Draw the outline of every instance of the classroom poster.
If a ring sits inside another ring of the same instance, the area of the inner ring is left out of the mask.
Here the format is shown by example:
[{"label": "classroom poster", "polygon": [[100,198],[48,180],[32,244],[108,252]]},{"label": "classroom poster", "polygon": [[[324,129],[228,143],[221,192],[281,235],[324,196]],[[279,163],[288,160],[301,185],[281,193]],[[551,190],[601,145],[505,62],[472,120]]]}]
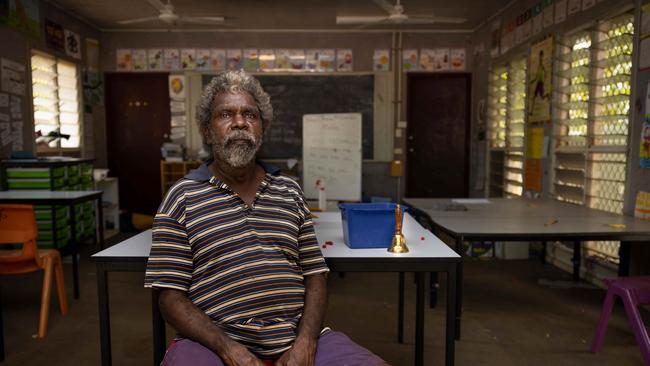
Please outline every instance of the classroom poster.
[{"label": "classroom poster", "polygon": [[526,159],[525,166],[524,191],[542,192],[542,180],[543,174],[542,159]]},{"label": "classroom poster", "polygon": [[132,52],[132,69],[136,71],[140,71],[147,70],[148,62],[147,54],[147,50],[145,49],[133,49]]},{"label": "classroom poster", "polygon": [[466,70],[465,69],[465,61],[466,53],[464,48],[459,48],[457,49],[451,49],[450,52],[450,60],[451,70],[458,71]]},{"label": "classroom poster", "polygon": [[301,70],[305,69],[306,59],[306,55],[305,51],[301,49],[296,49],[298,50],[290,50],[290,69],[293,70]]},{"label": "classroom poster", "polygon": [[159,48],[151,48],[153,49],[148,49],[147,53],[148,55],[148,69],[151,70],[163,70],[164,66],[163,61],[164,56],[163,55],[163,50]]},{"label": "classroom poster", "polygon": [[4,92],[22,96],[26,95],[26,68],[24,64],[12,61],[8,59],[2,58],[0,60],[0,89]]},{"label": "classroom poster", "polygon": [[132,69],[132,65],[131,50],[129,49],[117,49],[116,54],[116,67],[117,71],[129,71]]},{"label": "classroom poster", "polygon": [[402,55],[403,59],[402,61],[403,71],[414,71],[418,69],[418,50],[416,49],[404,49]]},{"label": "classroom poster", "polygon": [[195,70],[196,68],[196,50],[194,49],[181,49],[180,54],[181,64],[181,68],[184,70]]},{"label": "classroom poster", "polygon": [[533,128],[528,128],[526,150],[526,157],[530,159],[544,159],[544,127],[535,127]]},{"label": "classroom poster", "polygon": [[86,38],[85,40],[86,58],[86,62],[85,64],[88,72],[99,72],[99,44],[98,40],[91,38]]},{"label": "classroom poster", "polygon": [[241,49],[229,49],[226,51],[227,63],[227,70],[238,70],[242,68],[242,53]]},{"label": "classroom poster", "polygon": [[554,7],[553,0],[544,0],[543,3],[543,11],[542,9],[543,17],[543,27],[546,28],[552,26],[554,23]]},{"label": "classroom poster", "polygon": [[531,51],[529,60],[528,77],[529,82],[528,87],[528,122],[539,122],[550,121],[551,117],[551,90],[553,38],[549,36],[545,39],[531,46]]},{"label": "classroom poster", "polygon": [[169,75],[169,93],[170,99],[175,100],[184,100],[185,98],[186,81],[184,75]]},{"label": "classroom poster", "polygon": [[444,71],[449,70],[450,66],[450,48],[440,48],[434,50],[434,71]]},{"label": "classroom poster", "polygon": [[635,210],[634,217],[646,220],[650,220],[650,193],[642,191],[638,191],[635,202]]},{"label": "classroom poster", "polygon": [[640,158],[640,166],[643,168],[650,168],[650,114],[646,114],[644,123],[643,124],[641,133],[640,152],[639,150]]},{"label": "classroom poster", "polygon": [[580,11],[581,7],[581,0],[568,0],[568,6],[567,11],[568,15],[571,15]]},{"label": "classroom poster", "polygon": [[309,49],[305,51],[305,69],[308,70],[312,71],[316,71],[318,67],[318,50],[313,49]]},{"label": "classroom poster", "polygon": [[205,71],[211,70],[211,50],[209,49],[197,49],[196,52],[196,70]]},{"label": "classroom poster", "polygon": [[248,72],[256,72],[259,68],[259,54],[257,49],[244,49],[243,69]]},{"label": "classroom poster", "polygon": [[555,24],[557,24],[562,23],[565,19],[566,21],[567,13],[567,0],[558,0],[555,5]]},{"label": "classroom poster", "polygon": [[419,70],[426,71],[434,71],[434,66],[436,54],[436,50],[430,49],[420,49],[419,66]]},{"label": "classroom poster", "polygon": [[275,50],[276,62],[276,68],[279,70],[290,70],[291,68],[291,51],[288,49],[277,49]]},{"label": "classroom poster", "polygon": [[63,27],[59,24],[54,22],[49,19],[45,18],[44,20],[45,38],[45,43],[47,47],[60,52],[65,52],[65,35]]},{"label": "classroom poster", "polygon": [[337,67],[337,71],[349,72],[353,70],[353,53],[352,49],[337,49],[336,53],[337,62],[336,60]]},{"label": "classroom poster", "polygon": [[64,30],[65,42],[65,53],[69,56],[76,59],[81,59],[81,39],[79,34],[71,31],[67,29]]},{"label": "classroom poster", "polygon": [[275,53],[274,49],[261,49],[259,57],[259,67],[261,71],[271,71],[276,68],[275,59],[276,61]]},{"label": "classroom poster", "polygon": [[318,56],[318,63],[317,70],[324,72],[331,72],[335,71],[336,53],[335,49],[320,49]]},{"label": "classroom poster", "polygon": [[386,49],[375,49],[373,55],[373,71],[390,71],[390,50]]},{"label": "classroom poster", "polygon": [[212,49],[211,52],[211,70],[214,71],[224,71],[226,68],[226,51],[222,49]]},{"label": "classroom poster", "polygon": [[164,60],[165,70],[180,70],[181,67],[180,62],[180,53],[178,49],[165,49],[164,52]]}]

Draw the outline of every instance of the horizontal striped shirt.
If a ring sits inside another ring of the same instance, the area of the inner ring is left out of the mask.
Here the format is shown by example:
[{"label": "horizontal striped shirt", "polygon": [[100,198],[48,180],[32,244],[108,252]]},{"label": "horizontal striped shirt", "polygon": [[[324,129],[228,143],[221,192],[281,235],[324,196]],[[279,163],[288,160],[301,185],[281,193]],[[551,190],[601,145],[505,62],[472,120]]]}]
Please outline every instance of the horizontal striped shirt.
[{"label": "horizontal striped shirt", "polygon": [[258,355],[272,357],[290,348],[294,340],[304,304],[304,277],[328,271],[314,232],[313,222],[301,189],[295,181],[279,174],[279,170],[262,164],[266,172],[251,208],[222,181],[213,176],[205,164],[173,185],[161,205],[153,223],[153,241],[145,276],[145,287],[161,289],[168,288],[186,292],[189,299],[231,338],[243,344]]}]

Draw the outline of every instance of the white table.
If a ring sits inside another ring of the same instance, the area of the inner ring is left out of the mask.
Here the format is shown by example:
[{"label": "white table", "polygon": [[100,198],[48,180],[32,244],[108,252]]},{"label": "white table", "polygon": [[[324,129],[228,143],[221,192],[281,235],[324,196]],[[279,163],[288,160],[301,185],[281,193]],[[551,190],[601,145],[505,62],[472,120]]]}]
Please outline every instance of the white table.
[{"label": "white table", "polygon": [[[350,249],[344,244],[340,213],[325,212],[316,214],[315,225],[316,235],[321,246],[326,241],[332,241],[333,244],[321,249],[331,271],[350,272],[416,272],[417,283],[415,365],[423,365],[424,331],[424,274],[428,272],[448,272],[445,354],[445,365],[454,365],[455,308],[457,267],[461,257],[419,224],[408,214],[404,216],[403,232],[410,250],[408,254],[392,254],[383,249]],[[91,259],[97,263],[98,291],[102,365],[111,365],[110,325],[107,275],[108,271],[144,271],[151,246],[151,231],[145,231],[127,240],[93,255]],[[164,356],[165,346],[165,325],[157,305],[157,291],[152,291],[154,344],[154,364],[158,365]]]},{"label": "white table", "polygon": [[[606,240],[621,241],[619,256],[619,275],[624,276],[629,274],[630,247],[629,243],[635,241],[650,241],[650,222],[627,216],[618,215],[578,205],[560,202],[552,199],[498,198],[488,198],[489,203],[463,203],[462,199],[405,198],[404,202],[427,215],[436,233],[444,232],[454,238],[456,252],[462,255],[464,240],[493,241],[522,241],[539,240],[544,242],[552,240],[573,242],[573,278],[578,282],[581,262],[581,242],[593,240]],[[457,338],[460,338],[460,325],[462,301],[462,264],[459,264],[457,280]],[[463,211],[448,211],[459,207],[458,204],[467,209]]]}]

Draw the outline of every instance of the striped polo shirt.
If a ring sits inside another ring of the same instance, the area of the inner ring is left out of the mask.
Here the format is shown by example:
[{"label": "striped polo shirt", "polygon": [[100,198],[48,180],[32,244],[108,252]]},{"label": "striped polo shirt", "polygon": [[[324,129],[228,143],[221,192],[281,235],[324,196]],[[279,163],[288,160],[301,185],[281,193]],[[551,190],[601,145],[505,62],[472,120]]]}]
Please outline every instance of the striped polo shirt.
[{"label": "striped polo shirt", "polygon": [[222,181],[212,175],[206,163],[173,185],[161,205],[153,223],[153,241],[145,276],[145,287],[160,289],[167,288],[184,291],[195,305],[203,311],[229,336],[262,357],[273,357],[290,348],[294,340],[304,304],[304,276],[327,272],[328,270],[316,238],[312,220],[300,187],[294,180],[279,174],[279,169],[259,163],[267,171],[250,208]]}]

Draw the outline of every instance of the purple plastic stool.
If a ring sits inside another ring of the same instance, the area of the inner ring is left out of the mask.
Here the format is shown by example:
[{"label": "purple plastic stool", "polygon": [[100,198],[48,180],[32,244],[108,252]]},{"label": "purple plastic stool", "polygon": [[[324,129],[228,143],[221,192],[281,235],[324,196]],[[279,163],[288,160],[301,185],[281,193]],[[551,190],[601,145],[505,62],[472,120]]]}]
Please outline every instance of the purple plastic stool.
[{"label": "purple plastic stool", "polygon": [[641,317],[637,305],[650,304],[650,276],[637,276],[635,277],[625,277],[606,279],[603,281],[607,284],[608,289],[601,315],[591,347],[591,352],[596,353],[602,349],[603,343],[608,321],[610,317],[615,299],[614,296],[619,296],[622,300],[629,320],[642,353],[645,365],[650,365],[650,338]]}]

